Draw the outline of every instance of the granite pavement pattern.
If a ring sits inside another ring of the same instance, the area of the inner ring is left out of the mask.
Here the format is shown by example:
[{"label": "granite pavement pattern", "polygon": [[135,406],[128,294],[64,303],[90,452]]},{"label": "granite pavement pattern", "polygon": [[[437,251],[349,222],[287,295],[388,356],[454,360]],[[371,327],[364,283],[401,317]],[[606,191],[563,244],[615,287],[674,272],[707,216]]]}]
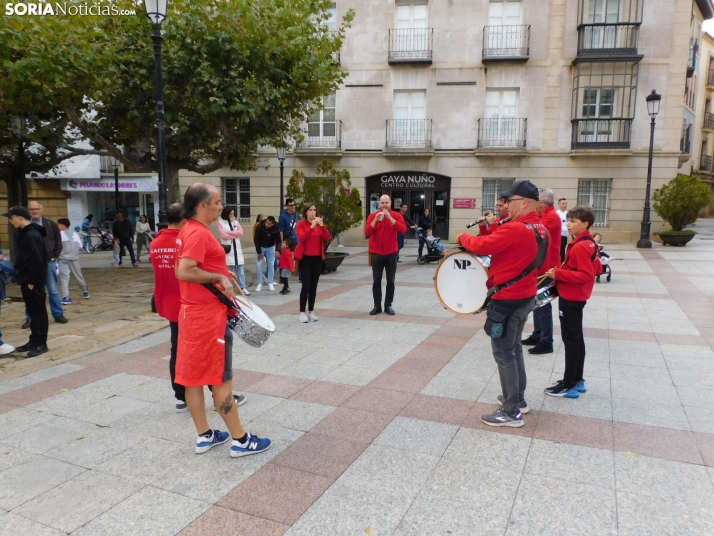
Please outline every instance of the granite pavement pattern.
[{"label": "granite pavement pattern", "polygon": [[[155,535],[472,535],[477,534],[714,535],[714,420],[709,409],[714,403],[714,261],[714,225],[700,221],[701,234],[685,248],[640,250],[628,245],[611,246],[613,282],[598,284],[585,310],[587,392],[576,400],[545,398],[542,390],[562,375],[564,353],[557,325],[555,353],[527,357],[529,412],[521,429],[492,429],[480,423],[480,415],[493,410],[501,387],[480,316],[454,317],[439,305],[431,285],[435,265],[417,266],[414,243],[403,250],[397,278],[394,316],[371,316],[371,273],[364,248],[343,248],[352,254],[337,272],[322,276],[316,306],[319,322],[301,324],[298,320],[299,283],[293,279],[291,295],[262,291],[251,296],[275,321],[277,331],[262,349],[234,343],[234,389],[249,396],[240,413],[249,431],[272,438],[272,448],[264,454],[231,460],[227,447],[218,447],[199,457],[192,452],[195,433],[189,415],[175,413],[168,375],[168,328],[138,300],[132,307],[157,327],[149,334],[137,332],[100,351],[87,352],[85,347],[39,366],[0,376],[0,534]],[[210,424],[223,426],[207,395]],[[108,284],[106,293],[122,293]]]}]

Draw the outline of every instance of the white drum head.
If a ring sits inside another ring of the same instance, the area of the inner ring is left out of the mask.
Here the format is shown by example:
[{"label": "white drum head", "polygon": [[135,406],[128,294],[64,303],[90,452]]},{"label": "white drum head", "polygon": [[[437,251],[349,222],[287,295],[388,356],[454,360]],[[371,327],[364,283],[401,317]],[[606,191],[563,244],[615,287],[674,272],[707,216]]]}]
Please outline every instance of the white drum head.
[{"label": "white drum head", "polygon": [[445,307],[450,311],[457,314],[473,314],[482,306],[487,294],[486,282],[488,278],[488,270],[484,264],[487,257],[481,258],[469,253],[457,252],[446,256],[437,268],[434,278],[436,293],[438,298]]},{"label": "white drum head", "polygon": [[248,318],[265,330],[271,333],[275,331],[275,325],[268,315],[259,306],[243,297],[236,297],[235,300],[239,304],[241,312],[245,314]]}]

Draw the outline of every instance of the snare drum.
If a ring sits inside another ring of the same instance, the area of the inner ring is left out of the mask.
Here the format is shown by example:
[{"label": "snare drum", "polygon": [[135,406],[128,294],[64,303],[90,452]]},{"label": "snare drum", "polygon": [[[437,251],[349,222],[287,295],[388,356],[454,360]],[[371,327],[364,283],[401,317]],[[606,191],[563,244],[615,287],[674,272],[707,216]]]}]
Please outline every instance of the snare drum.
[{"label": "snare drum", "polygon": [[275,325],[268,315],[259,307],[245,298],[234,298],[234,301],[240,308],[237,312],[236,316],[228,319],[228,326],[236,336],[251,346],[258,348],[262,346],[275,331]]},{"label": "snare drum", "polygon": [[485,301],[487,294],[486,282],[489,276],[490,256],[480,256],[467,252],[458,251],[447,255],[441,262],[437,268],[433,279],[437,297],[445,308],[455,314],[473,314],[477,313]]},{"label": "snare drum", "polygon": [[550,283],[538,289],[535,298],[535,302],[533,310],[537,309],[553,301],[559,295],[555,281],[551,281]]}]

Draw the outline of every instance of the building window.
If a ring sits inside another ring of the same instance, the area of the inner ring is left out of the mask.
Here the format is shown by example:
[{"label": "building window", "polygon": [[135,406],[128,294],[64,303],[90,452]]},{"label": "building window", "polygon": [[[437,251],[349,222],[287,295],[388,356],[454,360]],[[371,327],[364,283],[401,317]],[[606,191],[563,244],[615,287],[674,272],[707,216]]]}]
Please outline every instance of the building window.
[{"label": "building window", "polygon": [[572,140],[572,148],[602,147],[613,148],[629,148],[631,124],[634,117],[638,69],[638,62],[607,62],[589,63],[585,62],[575,65],[572,107],[572,121],[573,125]]},{"label": "building window", "polygon": [[428,10],[427,5],[410,3],[396,5],[395,28],[389,31],[389,54],[388,58],[391,63],[411,62],[424,63],[432,63],[432,46],[433,34],[432,29],[428,28]]},{"label": "building window", "polygon": [[324,23],[328,31],[332,32],[336,32],[337,30],[336,4],[333,3],[331,7],[327,9],[328,18],[326,19]]},{"label": "building window", "polygon": [[516,179],[484,179],[482,189],[482,204],[481,208],[482,212],[486,210],[496,211],[496,202],[500,193],[508,190],[512,186]]},{"label": "building window", "polygon": [[486,91],[485,112],[484,119],[479,121],[479,134],[478,147],[520,147],[525,146],[525,121],[521,121],[518,117],[519,90],[515,89],[489,89]]},{"label": "building window", "polygon": [[610,203],[611,179],[580,179],[578,184],[577,205],[588,205],[594,208],[595,214],[595,222],[594,226],[601,227],[607,227],[609,224],[609,213]]},{"label": "building window", "polygon": [[250,179],[246,178],[221,178],[224,206],[234,208],[237,217],[241,221],[250,221],[251,217],[250,210]]},{"label": "building window", "polygon": [[312,113],[308,119],[307,132],[308,139],[306,140],[308,147],[337,147],[336,121],[335,108],[336,95],[334,92],[321,98],[322,108]]},{"label": "building window", "polygon": [[431,122],[426,117],[426,91],[394,91],[394,119],[387,121],[387,147],[404,148],[426,148],[431,146]]}]

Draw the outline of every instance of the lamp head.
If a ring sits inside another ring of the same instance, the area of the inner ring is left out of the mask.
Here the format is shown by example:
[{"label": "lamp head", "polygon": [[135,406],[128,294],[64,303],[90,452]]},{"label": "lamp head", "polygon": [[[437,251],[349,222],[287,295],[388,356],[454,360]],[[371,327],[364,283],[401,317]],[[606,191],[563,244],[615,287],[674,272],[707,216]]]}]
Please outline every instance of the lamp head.
[{"label": "lamp head", "polygon": [[165,19],[167,14],[167,4],[168,0],[144,0],[147,17],[151,20],[154,25],[161,25]]},{"label": "lamp head", "polygon": [[659,111],[660,103],[662,96],[653,89],[650,95],[646,97],[647,106],[649,115],[654,119],[657,115]]},{"label": "lamp head", "polygon": [[279,161],[283,162],[286,158],[286,147],[282,146],[281,147],[277,147],[277,157]]},{"label": "lamp head", "polygon": [[23,137],[25,133],[26,127],[26,121],[25,117],[21,116],[13,116],[11,119],[11,127],[14,135],[19,137]]}]

